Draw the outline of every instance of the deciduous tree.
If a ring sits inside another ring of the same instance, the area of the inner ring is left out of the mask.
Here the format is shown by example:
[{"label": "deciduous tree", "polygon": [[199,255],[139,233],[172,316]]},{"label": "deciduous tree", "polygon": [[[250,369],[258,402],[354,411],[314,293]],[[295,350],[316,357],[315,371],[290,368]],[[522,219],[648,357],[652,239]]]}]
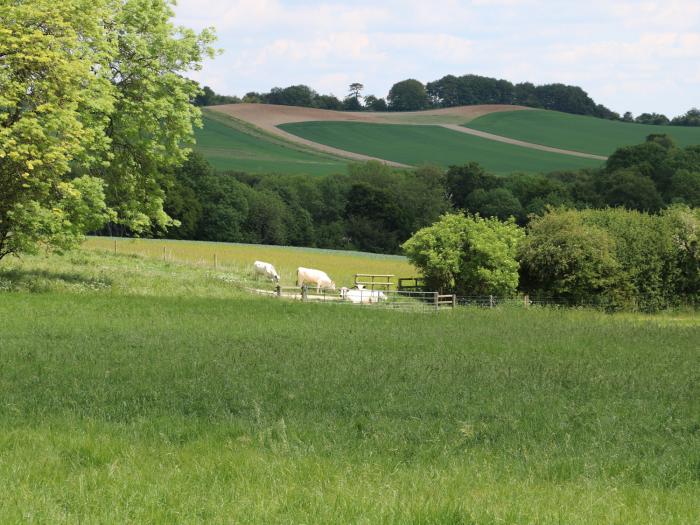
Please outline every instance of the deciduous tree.
[{"label": "deciduous tree", "polygon": [[504,222],[494,218],[485,219],[478,216],[469,216],[461,214],[445,214],[439,221],[419,231],[402,245],[408,258],[421,272],[431,288],[442,291],[454,291],[461,294],[486,294],[509,295],[515,292],[518,286],[518,264],[516,257],[518,247],[524,236],[523,231],[511,220]]},{"label": "deciduous tree", "polygon": [[188,70],[197,69],[206,55],[212,56],[212,33],[208,30],[198,33],[173,26],[170,0],[35,0],[31,2],[5,2],[0,5],[0,155],[0,255],[36,250],[41,245],[65,248],[77,244],[85,230],[98,228],[106,219],[118,222],[136,233],[173,224],[163,209],[163,174],[184,161],[193,138],[193,125],[198,124],[199,110],[190,104],[199,91],[197,85],[181,75]]}]

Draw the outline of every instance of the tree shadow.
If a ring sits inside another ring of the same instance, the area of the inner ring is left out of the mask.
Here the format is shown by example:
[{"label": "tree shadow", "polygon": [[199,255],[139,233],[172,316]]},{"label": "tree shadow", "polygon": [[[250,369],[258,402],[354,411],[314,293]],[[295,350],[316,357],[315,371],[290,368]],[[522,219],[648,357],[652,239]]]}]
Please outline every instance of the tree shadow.
[{"label": "tree shadow", "polygon": [[56,271],[44,269],[28,269],[12,267],[13,268],[0,268],[0,291],[20,291],[43,292],[66,288],[81,291],[97,290],[111,288],[113,280],[109,278],[87,276],[78,272]]}]

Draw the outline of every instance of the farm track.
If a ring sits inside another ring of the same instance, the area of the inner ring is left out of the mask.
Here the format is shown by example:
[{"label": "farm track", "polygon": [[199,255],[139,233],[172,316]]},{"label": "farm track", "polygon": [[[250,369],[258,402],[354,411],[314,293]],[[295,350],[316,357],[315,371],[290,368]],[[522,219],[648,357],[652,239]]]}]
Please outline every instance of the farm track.
[{"label": "farm track", "polygon": [[256,104],[233,104],[235,105],[212,106],[211,109],[251,124],[286,141],[292,142],[320,152],[352,160],[365,161],[374,160],[397,168],[411,168],[412,166],[393,161],[340,149],[303,138],[278,128],[282,124],[301,122],[330,121],[377,123],[399,125],[432,125],[494,141],[531,149],[570,156],[605,161],[607,157],[583,152],[546,146],[464,127],[463,124],[478,117],[495,112],[530,110],[530,108],[515,106],[493,105],[466,106],[414,112],[380,114],[361,112],[346,112],[287,106]]},{"label": "farm track", "polygon": [[523,141],[473,129],[459,125],[451,124],[441,124],[441,126],[451,130],[476,136],[487,139],[514,145],[548,152],[603,161],[607,160],[606,156],[597,155],[588,153],[551,147]]}]

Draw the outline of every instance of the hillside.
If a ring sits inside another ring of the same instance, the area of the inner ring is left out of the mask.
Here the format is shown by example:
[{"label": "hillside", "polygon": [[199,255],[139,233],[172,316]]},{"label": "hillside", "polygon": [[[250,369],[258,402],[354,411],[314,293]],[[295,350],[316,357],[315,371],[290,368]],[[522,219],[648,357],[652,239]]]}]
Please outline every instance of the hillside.
[{"label": "hillside", "polygon": [[[540,151],[546,148],[533,144],[516,143],[512,138],[488,136],[459,126],[486,115],[504,112],[529,112],[528,108],[504,105],[466,106],[423,111],[378,113],[366,112],[346,112],[264,104],[235,104],[205,108],[205,128],[199,135],[198,149],[220,169],[247,169],[257,172],[276,169],[284,173],[295,173],[306,164],[315,173],[331,172],[338,167],[333,162],[379,160],[398,167],[409,167],[428,163],[443,166],[478,161],[492,171],[500,173],[515,171],[547,171],[598,166],[602,158],[590,159],[574,151]],[[313,157],[314,153],[323,155],[323,161]],[[227,148],[228,139],[232,147]]]},{"label": "hillside", "polygon": [[464,125],[469,128],[537,144],[607,156],[621,146],[642,143],[649,134],[668,134],[681,146],[700,144],[700,128],[672,126],[648,125],[607,120],[598,118],[543,110],[532,110],[527,112],[517,111],[493,113],[481,116]]},{"label": "hillside", "polygon": [[196,148],[216,169],[226,171],[241,171],[253,173],[286,173],[290,174],[305,173],[317,175],[344,172],[348,160],[335,157],[312,150],[271,135],[258,128],[233,119],[219,113],[203,109],[203,128],[196,130]]},{"label": "hillside", "polygon": [[282,130],[309,140],[341,149],[415,166],[423,164],[432,164],[444,167],[463,164],[474,161],[478,162],[491,172],[505,174],[518,171],[525,172],[542,172],[600,166],[601,161],[536,150],[457,132],[437,125],[410,125],[376,124],[356,122],[306,122],[279,125]]},{"label": "hillside", "polygon": [[409,167],[430,164],[446,167],[476,161],[492,172],[502,174],[514,172],[547,172],[600,166],[607,156],[619,147],[643,142],[648,134],[668,133],[682,146],[700,143],[700,128],[644,125],[507,105],[464,106],[412,112],[346,112],[267,104],[234,104],[205,108],[205,128],[198,132],[198,148],[216,168],[246,171],[257,173],[266,172],[323,174],[341,172],[349,161],[379,160],[397,167]]}]

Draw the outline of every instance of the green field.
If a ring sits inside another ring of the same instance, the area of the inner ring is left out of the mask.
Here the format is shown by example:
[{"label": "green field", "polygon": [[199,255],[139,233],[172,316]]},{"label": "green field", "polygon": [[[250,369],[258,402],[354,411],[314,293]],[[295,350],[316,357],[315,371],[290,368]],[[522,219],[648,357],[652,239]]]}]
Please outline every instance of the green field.
[{"label": "green field", "polygon": [[656,316],[606,315],[589,311],[509,308],[472,309],[420,314],[249,297],[227,283],[228,270],[86,249],[70,255],[3,260],[0,264],[0,395],[0,522],[88,523],[414,523],[418,524],[631,523],[697,524],[700,516],[700,324],[696,313]]},{"label": "green field", "polygon": [[224,115],[205,110],[203,114],[204,127],[195,133],[197,143],[195,148],[218,170],[244,171],[250,173],[281,173],[294,174],[301,173],[319,175],[345,172],[348,161],[308,150],[296,145],[286,142]]},{"label": "green field", "polygon": [[493,113],[478,118],[468,123],[465,127],[547,146],[607,156],[619,147],[641,143],[650,134],[666,133],[673,137],[680,146],[696,145],[700,143],[700,128],[673,126],[658,126],[627,123],[551,111],[534,110]]},{"label": "green field", "polygon": [[485,168],[495,173],[505,174],[513,172],[542,172],[600,166],[599,161],[552,153],[511,145],[461,133],[437,126],[374,124],[351,122],[305,122],[280,125],[280,128],[306,139],[345,150],[411,165],[432,164],[442,166],[459,165],[474,161],[481,163]]}]

